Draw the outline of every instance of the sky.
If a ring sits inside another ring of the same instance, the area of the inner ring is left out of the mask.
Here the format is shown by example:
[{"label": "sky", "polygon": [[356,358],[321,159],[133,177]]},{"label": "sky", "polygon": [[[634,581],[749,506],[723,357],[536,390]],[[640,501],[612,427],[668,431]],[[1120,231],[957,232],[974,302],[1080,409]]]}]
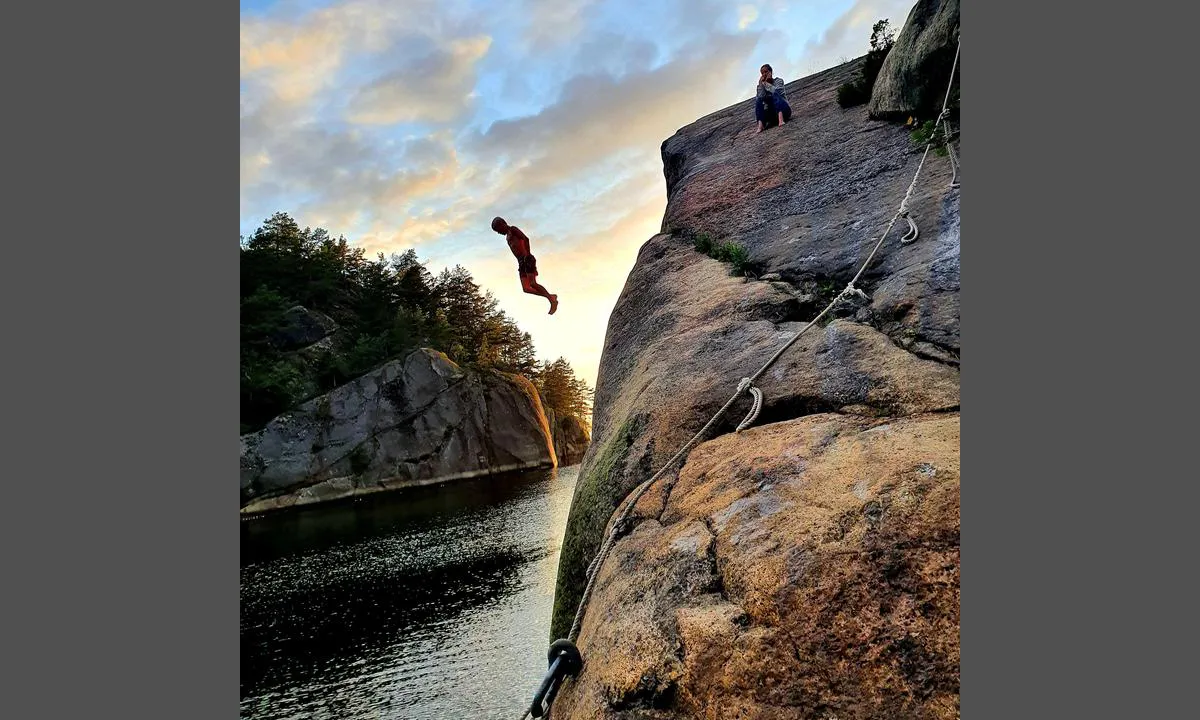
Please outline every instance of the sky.
[{"label": "sky", "polygon": [[[414,249],[432,273],[461,263],[533,340],[541,359],[565,358],[594,387],[608,319],[641,245],[660,229],[666,199],[660,152],[661,142],[696,119],[752,96],[760,65],[768,61],[787,82],[865,54],[872,23],[886,17],[898,32],[915,0],[375,0],[242,0],[240,38],[240,235],[250,235],[275,211],[287,212],[303,227],[320,227],[375,256]],[[498,214],[529,235],[543,285],[559,296],[559,310],[549,317],[546,299],[521,293],[514,257],[488,224]]]}]

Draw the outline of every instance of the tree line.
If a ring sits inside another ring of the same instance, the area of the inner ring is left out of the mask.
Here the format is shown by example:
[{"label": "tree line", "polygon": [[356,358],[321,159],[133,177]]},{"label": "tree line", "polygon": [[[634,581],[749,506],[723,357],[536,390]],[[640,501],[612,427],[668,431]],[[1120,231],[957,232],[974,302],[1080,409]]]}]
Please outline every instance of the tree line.
[{"label": "tree line", "polygon": [[[325,229],[302,228],[286,213],[274,213],[250,236],[240,238],[240,304],[241,432],[250,432],[296,404],[334,388],[419,347],[437,348],[459,364],[520,374],[532,379],[542,392],[544,404],[587,421],[593,393],[562,357],[553,362],[539,361],[531,337],[502,311],[491,291],[484,291],[460,264],[433,275],[413,250],[368,260],[363,249],[351,247],[344,237],[333,238]],[[318,352],[298,351],[285,343],[290,309],[298,306],[327,315],[339,328]]]}]

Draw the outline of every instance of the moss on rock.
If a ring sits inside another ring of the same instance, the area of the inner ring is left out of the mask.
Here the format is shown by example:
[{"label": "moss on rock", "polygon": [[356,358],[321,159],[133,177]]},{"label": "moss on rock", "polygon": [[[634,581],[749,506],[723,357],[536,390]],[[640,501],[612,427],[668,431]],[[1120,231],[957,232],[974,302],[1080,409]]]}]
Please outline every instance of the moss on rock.
[{"label": "moss on rock", "polygon": [[586,581],[586,569],[599,548],[606,525],[619,503],[625,496],[620,478],[627,461],[630,449],[645,427],[644,417],[636,416],[626,420],[613,435],[591,466],[584,469],[577,483],[561,551],[551,627],[551,639],[565,637],[569,631]]}]

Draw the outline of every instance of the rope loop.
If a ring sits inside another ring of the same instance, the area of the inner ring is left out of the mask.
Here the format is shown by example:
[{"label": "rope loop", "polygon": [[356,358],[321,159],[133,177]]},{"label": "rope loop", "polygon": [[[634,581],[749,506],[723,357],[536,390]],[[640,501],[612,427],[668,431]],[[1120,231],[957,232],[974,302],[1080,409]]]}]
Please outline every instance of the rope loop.
[{"label": "rope loop", "polygon": [[903,244],[910,244],[918,239],[919,235],[919,229],[914,221],[906,211],[903,216],[909,226],[909,230],[901,237],[900,242]]},{"label": "rope loop", "polygon": [[[739,433],[750,426],[757,418],[762,408],[763,400],[763,395],[760,389],[751,385],[747,385],[750,393],[753,397],[753,401],[751,409],[747,415],[737,427],[734,433]],[[744,378],[743,381],[748,383],[748,378]],[[739,385],[739,389],[743,386]]]}]

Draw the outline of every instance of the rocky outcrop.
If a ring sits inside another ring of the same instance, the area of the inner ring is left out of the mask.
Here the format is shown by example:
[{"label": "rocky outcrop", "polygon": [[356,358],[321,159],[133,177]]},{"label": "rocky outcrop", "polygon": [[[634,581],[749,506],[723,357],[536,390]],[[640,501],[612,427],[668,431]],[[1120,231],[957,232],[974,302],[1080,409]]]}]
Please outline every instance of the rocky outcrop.
[{"label": "rocky outcrop", "polygon": [[527,379],[494,371],[476,372],[463,369],[441,353],[424,348],[385,365],[272,420],[263,430],[241,437],[241,481],[243,513],[251,513],[416,485],[524,469],[555,466],[556,459],[549,425],[536,389]]},{"label": "rocky outcrop", "polygon": [[546,411],[553,438],[554,447],[560,466],[570,466],[578,464],[582,461],[590,441],[590,437],[583,423],[576,417],[559,413],[548,407]]},{"label": "rocky outcrop", "polygon": [[[908,206],[922,233],[916,243],[901,245],[902,222],[856,284],[868,298],[842,304],[790,348],[758,381],[766,402],[753,429],[731,433],[750,406],[746,396],[684,460],[643,497],[599,572],[578,640],[586,665],[556,699],[554,718],[954,718],[958,707],[958,599],[959,209],[948,163],[930,156]],[[551,636],[566,637],[584,584],[585,574],[619,501],[666,462],[724,403],[742,378],[755,372],[848,282],[900,204],[921,156],[905,128],[870,121],[865,107],[841,109],[835,89],[856,76],[861,59],[788,84],[795,117],[788,125],[756,135],[752,99],[700,119],[662,143],[668,201],[661,231],[643,245],[610,318],[596,388],[592,442],[582,464],[562,549]],[[694,250],[692,237],[700,232],[744,244],[752,262],[748,277]]]},{"label": "rocky outcrop", "polygon": [[895,44],[885,59],[875,81],[868,107],[869,116],[876,119],[902,120],[910,116],[932,120],[940,111],[950,77],[959,34],[959,0],[918,0],[897,37]]},{"label": "rocky outcrop", "polygon": [[697,447],[669,492],[648,493],[634,510],[633,527],[601,569],[579,640],[585,656],[595,659],[555,704],[555,718],[640,717],[633,709],[659,709],[654,718],[957,718],[959,586],[958,419],[955,414],[929,414],[884,421],[848,414],[829,413],[757,427],[741,435],[726,435]]},{"label": "rocky outcrop", "polygon": [[311,346],[330,336],[337,331],[338,327],[335,321],[322,313],[300,306],[294,306],[284,313],[282,325],[271,338],[274,345],[282,350],[294,350]]}]

